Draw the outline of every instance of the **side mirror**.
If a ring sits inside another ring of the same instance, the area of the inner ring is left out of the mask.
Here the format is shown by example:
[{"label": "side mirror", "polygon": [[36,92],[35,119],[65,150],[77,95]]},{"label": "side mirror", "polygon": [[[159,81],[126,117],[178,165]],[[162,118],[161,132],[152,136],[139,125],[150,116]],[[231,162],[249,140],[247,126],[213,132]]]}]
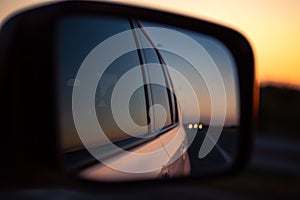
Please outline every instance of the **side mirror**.
[{"label": "side mirror", "polygon": [[[60,179],[61,176],[69,180],[84,180],[105,182],[213,176],[235,172],[245,165],[249,155],[253,122],[256,113],[257,89],[254,73],[254,60],[250,45],[242,35],[231,29],[204,21],[154,10],[108,3],[67,1],[37,8],[20,13],[7,21],[2,28],[0,33],[1,99],[6,107],[1,113],[6,132],[4,136],[6,143],[0,147],[13,149],[11,154],[22,158],[8,155],[1,151],[1,155],[6,159],[4,166],[7,170],[11,170],[17,165],[19,169],[15,179],[24,179],[28,176],[36,176],[36,180]],[[3,178],[11,179],[4,173]],[[49,173],[57,176],[49,177]]]}]

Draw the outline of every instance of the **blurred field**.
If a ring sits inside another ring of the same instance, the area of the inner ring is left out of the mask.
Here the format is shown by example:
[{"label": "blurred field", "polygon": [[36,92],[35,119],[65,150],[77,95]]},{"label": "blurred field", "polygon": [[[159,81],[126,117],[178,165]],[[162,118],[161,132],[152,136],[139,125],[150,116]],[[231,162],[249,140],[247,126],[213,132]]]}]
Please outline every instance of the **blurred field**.
[{"label": "blurred field", "polygon": [[275,135],[296,138],[300,139],[300,128],[299,130],[300,122],[300,91],[298,90],[285,87],[273,86],[268,86],[260,88],[260,104],[259,111],[258,132],[262,134],[271,135]]}]

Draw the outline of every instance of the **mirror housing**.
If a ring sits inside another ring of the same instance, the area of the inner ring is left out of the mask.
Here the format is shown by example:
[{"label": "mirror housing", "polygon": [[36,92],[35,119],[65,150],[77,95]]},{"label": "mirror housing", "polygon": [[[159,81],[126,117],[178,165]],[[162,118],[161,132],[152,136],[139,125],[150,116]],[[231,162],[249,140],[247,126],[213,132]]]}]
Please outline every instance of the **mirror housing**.
[{"label": "mirror housing", "polygon": [[[3,137],[0,148],[0,155],[5,161],[1,168],[0,176],[4,182],[11,183],[28,184],[76,182],[78,180],[67,177],[62,166],[59,148],[59,124],[56,98],[57,94],[57,73],[54,49],[55,39],[55,28],[60,19],[68,15],[84,14],[94,16],[103,15],[144,20],[176,27],[208,35],[220,41],[229,49],[236,63],[238,76],[240,100],[240,134],[237,154],[230,169],[221,172],[201,175],[201,178],[233,173],[239,171],[246,163],[249,158],[251,148],[253,124],[257,113],[258,89],[255,79],[253,52],[249,43],[241,34],[231,29],[205,21],[149,9],[108,3],[67,1],[29,10],[18,14],[11,18],[3,25],[0,35],[0,57],[1,75],[0,84],[2,105],[6,105],[0,115],[4,129],[8,131]],[[188,177],[184,179],[196,179],[200,177]],[[7,149],[12,149],[11,153],[7,153]],[[9,172],[14,172],[13,176]]]}]

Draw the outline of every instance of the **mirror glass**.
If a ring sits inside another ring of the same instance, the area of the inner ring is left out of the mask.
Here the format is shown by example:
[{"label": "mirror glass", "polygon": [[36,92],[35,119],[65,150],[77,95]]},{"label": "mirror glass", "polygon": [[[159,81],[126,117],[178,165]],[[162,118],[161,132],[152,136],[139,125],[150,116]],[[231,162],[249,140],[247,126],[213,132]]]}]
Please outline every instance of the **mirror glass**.
[{"label": "mirror glass", "polygon": [[102,16],[73,15],[61,19],[56,28],[56,55],[60,141],[60,150],[64,169],[72,176],[95,181],[124,181],[169,178],[217,173],[230,168],[238,150],[240,111],[240,103],[239,86],[236,65],[231,53],[223,43],[211,36],[172,26],[140,20]]}]

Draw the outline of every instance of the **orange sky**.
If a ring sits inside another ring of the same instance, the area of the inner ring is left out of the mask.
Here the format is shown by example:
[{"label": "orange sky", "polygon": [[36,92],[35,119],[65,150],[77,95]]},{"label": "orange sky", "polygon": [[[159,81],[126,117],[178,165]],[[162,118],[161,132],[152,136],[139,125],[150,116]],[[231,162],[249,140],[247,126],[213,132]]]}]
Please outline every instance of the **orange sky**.
[{"label": "orange sky", "polygon": [[[185,14],[207,19],[224,24],[238,30],[244,34],[251,43],[255,52],[257,72],[257,79],[261,82],[281,82],[299,86],[300,88],[300,0],[267,0],[263,1],[259,0],[228,0],[222,4],[216,0],[162,0],[158,1],[152,0],[129,0],[128,2],[141,4],[157,8],[183,12]],[[35,2],[43,2],[40,0],[0,0],[0,22],[7,15],[13,11],[31,4]]]}]

